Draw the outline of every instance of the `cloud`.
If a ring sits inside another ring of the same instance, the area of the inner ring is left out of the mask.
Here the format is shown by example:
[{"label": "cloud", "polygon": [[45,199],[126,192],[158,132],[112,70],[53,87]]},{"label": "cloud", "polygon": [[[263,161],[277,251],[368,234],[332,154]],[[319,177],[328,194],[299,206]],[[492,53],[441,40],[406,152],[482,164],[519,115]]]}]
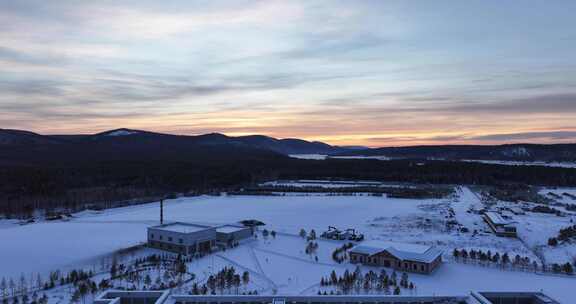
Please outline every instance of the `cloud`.
[{"label": "cloud", "polygon": [[498,115],[507,114],[550,113],[576,113],[576,93],[560,93],[556,94],[549,94],[517,99],[497,101],[487,102],[480,102],[464,104],[456,104],[439,110],[444,110],[452,112],[470,113],[489,112]]},{"label": "cloud", "polygon": [[548,132],[525,132],[505,134],[492,134],[480,136],[476,136],[468,138],[469,140],[482,141],[502,141],[506,142],[510,141],[542,139],[562,141],[567,140],[576,141],[576,131],[550,131]]},{"label": "cloud", "polygon": [[12,62],[19,63],[35,65],[61,65],[67,63],[67,59],[63,56],[56,55],[52,54],[36,54],[28,52],[19,51],[14,49],[9,48],[0,46],[0,61]]},{"label": "cloud", "polygon": [[[19,80],[0,77],[0,92],[5,95],[12,95],[29,97],[31,95],[39,95],[44,97],[48,96],[59,97],[64,95],[64,91],[62,88],[63,82],[59,80],[37,79],[31,79]],[[3,104],[2,106],[5,110],[7,105]]]},{"label": "cloud", "polygon": [[[477,18],[454,18],[452,3],[433,5],[409,1],[340,1],[332,3],[309,1],[159,1],[145,0],[111,1],[61,1],[9,0],[0,2],[0,120],[12,126],[42,130],[74,131],[124,126],[167,131],[174,129],[196,132],[262,133],[275,136],[330,140],[340,144],[384,144],[395,143],[530,140],[504,136],[510,134],[568,131],[576,111],[574,85],[569,81],[576,76],[574,61],[576,43],[565,38],[576,35],[570,10],[562,5],[519,6],[495,13],[489,0],[473,5],[474,9],[458,6],[458,12],[468,16],[476,12],[492,16],[488,34],[485,22]],[[518,21],[531,35],[517,35],[510,41],[510,20]],[[535,16],[547,11],[545,27],[524,16]],[[570,140],[564,137],[534,137],[533,141]]]}]

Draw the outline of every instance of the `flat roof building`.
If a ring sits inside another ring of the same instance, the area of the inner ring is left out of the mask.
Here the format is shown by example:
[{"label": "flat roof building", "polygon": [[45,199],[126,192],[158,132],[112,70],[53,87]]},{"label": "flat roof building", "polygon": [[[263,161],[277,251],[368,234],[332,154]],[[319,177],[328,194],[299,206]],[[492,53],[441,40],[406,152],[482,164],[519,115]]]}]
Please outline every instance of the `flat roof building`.
[{"label": "flat roof building", "polygon": [[216,239],[220,244],[225,245],[230,245],[238,241],[249,238],[253,235],[253,231],[251,227],[247,227],[240,225],[234,225],[229,224],[217,227],[216,228]]},{"label": "flat roof building", "polygon": [[349,251],[350,261],[353,263],[360,263],[366,265],[388,267],[403,271],[421,273],[431,273],[439,266],[442,260],[442,251],[432,246],[381,241],[368,241],[360,244],[354,247]]},{"label": "flat roof building", "polygon": [[177,253],[189,255],[207,253],[212,251],[216,244],[216,228],[211,226],[194,224],[188,223],[177,222],[151,227],[148,228],[148,243],[150,247],[170,251]]},{"label": "flat roof building", "polygon": [[148,244],[150,247],[182,254],[189,255],[209,253],[214,250],[217,246],[230,246],[241,240],[252,237],[252,228],[241,225],[230,224],[220,225],[208,225],[179,222],[175,222],[148,228]]}]

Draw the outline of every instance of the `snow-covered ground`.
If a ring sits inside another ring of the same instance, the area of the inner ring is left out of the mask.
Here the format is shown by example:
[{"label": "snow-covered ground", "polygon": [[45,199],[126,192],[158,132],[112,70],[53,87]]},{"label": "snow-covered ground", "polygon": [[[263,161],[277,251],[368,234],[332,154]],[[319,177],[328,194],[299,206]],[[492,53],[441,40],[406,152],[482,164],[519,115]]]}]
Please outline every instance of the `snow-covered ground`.
[{"label": "snow-covered ground", "polygon": [[[253,288],[262,293],[313,294],[317,291],[320,278],[335,270],[340,273],[347,269],[353,270],[356,266],[346,263],[337,265],[331,258],[332,251],[344,243],[318,239],[319,247],[314,255],[304,254],[306,242],[297,235],[300,229],[315,229],[318,235],[330,225],[341,229],[354,228],[371,239],[435,245],[445,250],[447,257],[453,248],[473,248],[526,256],[536,260],[532,247],[544,242],[571,218],[532,213],[515,217],[522,240],[497,237],[490,233],[479,215],[468,211],[481,208],[482,204],[476,193],[466,187],[458,187],[455,197],[432,200],[397,199],[367,196],[206,196],[165,201],[165,220],[170,221],[182,221],[206,223],[225,223],[254,218],[265,222],[268,229],[278,231],[276,238],[258,239],[233,249],[218,253],[188,264],[189,271],[196,273],[199,280],[225,266],[231,266],[251,272],[254,278]],[[159,212],[157,203],[99,211],[88,211],[77,214],[69,222],[45,222],[21,226],[0,221],[0,277],[17,277],[21,274],[39,273],[44,276],[51,270],[79,267],[97,268],[108,255],[116,250],[146,242],[146,227],[158,224]],[[543,290],[562,301],[569,301],[568,292],[576,282],[574,278],[548,276],[458,264],[448,262],[430,276],[411,274],[409,279],[416,283],[418,294],[464,294],[471,290]],[[454,220],[469,228],[468,232],[448,228],[445,222]],[[554,258],[556,253],[545,251],[546,260]],[[568,255],[562,254],[557,259],[565,259]]]},{"label": "snow-covered ground", "polygon": [[576,188],[544,188],[539,191],[539,194],[558,202],[568,204],[576,204]]},{"label": "snow-covered ground", "polygon": [[[495,160],[490,160],[467,159],[459,161],[466,162],[473,162],[489,164],[505,165],[516,166],[543,166],[548,167],[571,168],[576,168],[576,162],[555,162],[533,161],[517,161]],[[383,155],[379,156],[364,156],[360,155],[356,156],[332,156],[321,154],[295,154],[289,156],[291,157],[301,159],[315,160],[338,159],[379,160],[386,161],[394,159]],[[428,160],[447,160],[442,158],[428,158]]]},{"label": "snow-covered ground", "polygon": [[576,162],[548,162],[536,161],[532,162],[522,161],[515,161],[493,160],[474,160],[461,160],[467,162],[475,162],[489,164],[507,165],[514,166],[541,166],[550,167],[571,168],[576,168]]},{"label": "snow-covered ground", "polygon": [[319,154],[292,154],[294,155],[289,155],[290,157],[299,159],[314,160],[325,160],[327,157],[327,155]]}]

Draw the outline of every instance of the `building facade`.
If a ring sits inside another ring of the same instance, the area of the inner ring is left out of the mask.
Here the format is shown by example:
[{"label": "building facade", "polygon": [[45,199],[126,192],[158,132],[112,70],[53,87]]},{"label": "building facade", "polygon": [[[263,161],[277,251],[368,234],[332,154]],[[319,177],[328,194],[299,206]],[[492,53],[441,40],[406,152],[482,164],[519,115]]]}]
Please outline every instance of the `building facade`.
[{"label": "building facade", "polygon": [[365,242],[354,247],[349,251],[350,263],[359,263],[364,265],[386,267],[401,271],[429,274],[433,272],[442,262],[442,251],[432,246],[417,245],[388,242],[369,241],[371,242]]},{"label": "building facade", "polygon": [[235,242],[245,239],[250,238],[253,234],[253,228],[236,225],[224,225],[216,228],[216,239],[219,244],[226,245],[230,245]]},{"label": "building facade", "polygon": [[216,227],[186,223],[176,222],[148,228],[148,244],[150,247],[173,252],[188,255],[208,253],[212,251],[216,245]]},{"label": "building facade", "polygon": [[203,296],[180,294],[172,294],[168,291],[107,291],[96,298],[93,304],[444,304],[448,303],[457,304],[560,304],[555,300],[541,292],[472,292],[462,295],[414,296],[370,295],[351,295],[315,296],[277,295],[273,296],[261,295],[207,295]]}]

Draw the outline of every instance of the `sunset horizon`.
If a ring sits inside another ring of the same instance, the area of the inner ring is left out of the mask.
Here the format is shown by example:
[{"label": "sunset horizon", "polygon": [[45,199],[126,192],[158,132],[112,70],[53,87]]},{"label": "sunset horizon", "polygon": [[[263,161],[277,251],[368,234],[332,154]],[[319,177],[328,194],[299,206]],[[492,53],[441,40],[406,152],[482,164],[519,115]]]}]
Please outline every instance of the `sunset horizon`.
[{"label": "sunset horizon", "polygon": [[188,135],[216,132],[232,136],[258,134],[279,138],[297,138],[327,142],[336,145],[390,146],[428,144],[576,143],[576,91],[573,80],[576,76],[574,61],[576,28],[571,26],[575,4],[569,0],[550,5],[536,1],[476,1],[466,4],[456,1],[429,3],[418,1],[311,2],[307,1],[197,1],[170,1],[166,4],[153,1],[126,2],[8,1],[0,4],[0,127],[34,131],[42,134],[91,133],[122,127]]}]

